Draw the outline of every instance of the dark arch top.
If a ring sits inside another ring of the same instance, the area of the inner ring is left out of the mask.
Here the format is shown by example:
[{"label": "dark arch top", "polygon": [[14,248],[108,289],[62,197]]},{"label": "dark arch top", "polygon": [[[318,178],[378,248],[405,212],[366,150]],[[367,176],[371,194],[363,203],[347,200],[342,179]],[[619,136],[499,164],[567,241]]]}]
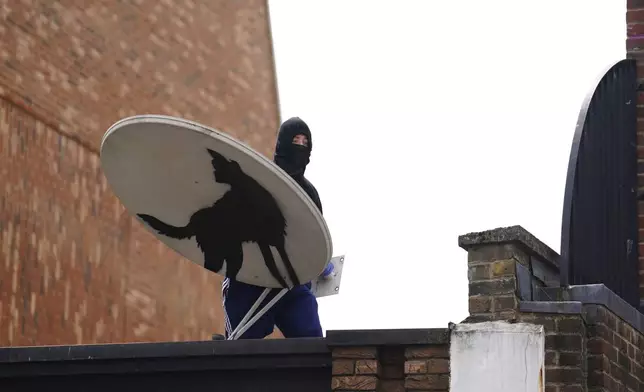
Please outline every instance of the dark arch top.
[{"label": "dark arch top", "polygon": [[561,247],[561,285],[566,285],[602,283],[635,307],[639,307],[638,254],[637,250],[638,236],[637,205],[637,78],[635,60],[624,59],[611,66],[584,101],[578,119],[573,139],[568,168],[563,207]]}]

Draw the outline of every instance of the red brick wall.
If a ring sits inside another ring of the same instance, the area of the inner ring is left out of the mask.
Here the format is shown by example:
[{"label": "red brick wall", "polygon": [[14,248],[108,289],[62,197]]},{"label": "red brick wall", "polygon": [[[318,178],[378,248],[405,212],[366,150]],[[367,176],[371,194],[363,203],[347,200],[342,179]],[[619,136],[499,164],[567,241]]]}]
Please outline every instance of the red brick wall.
[{"label": "red brick wall", "polygon": [[[627,0],[627,12],[626,16],[627,24],[627,49],[629,58],[635,58],[638,64],[637,70],[639,79],[644,79],[644,0]],[[638,100],[638,172],[640,189],[644,184],[644,93],[640,91]],[[639,238],[640,293],[641,303],[644,307],[644,202],[639,202],[639,219],[640,223]]]},{"label": "red brick wall", "polygon": [[0,13],[0,175],[0,345],[16,345],[206,339],[223,328],[219,278],[173,253],[129,217],[112,193],[101,172],[97,153],[98,143],[108,126],[123,116],[145,113],[175,114],[226,130],[265,154],[270,154],[279,120],[266,1],[188,1],[184,2],[135,0],[122,2],[89,1],[77,6],[77,2],[61,1],[8,2]]},{"label": "red brick wall", "polygon": [[342,347],[332,348],[332,391],[338,391],[409,392],[422,391],[449,391],[449,343],[440,344],[404,346],[399,345]]},{"label": "red brick wall", "polygon": [[263,152],[269,152],[278,121],[275,81],[266,0],[208,0],[168,1],[136,0],[124,1],[96,0],[83,2],[36,0],[27,2],[7,1],[0,16],[3,20],[0,26],[0,82],[5,94],[11,94],[28,106],[44,114],[48,122],[96,147],[107,127],[124,116],[153,112],[180,116],[216,126],[245,140]]}]

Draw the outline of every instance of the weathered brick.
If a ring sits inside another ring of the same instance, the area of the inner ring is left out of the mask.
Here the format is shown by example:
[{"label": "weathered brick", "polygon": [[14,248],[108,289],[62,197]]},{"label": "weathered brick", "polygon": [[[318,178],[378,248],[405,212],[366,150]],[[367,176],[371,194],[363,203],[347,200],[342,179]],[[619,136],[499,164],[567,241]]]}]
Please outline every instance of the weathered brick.
[{"label": "weathered brick", "polygon": [[559,392],[584,392],[584,389],[582,385],[563,385],[559,387]]},{"label": "weathered brick", "polygon": [[489,265],[485,264],[481,265],[474,265],[469,267],[468,272],[468,277],[469,281],[490,280],[490,270]]},{"label": "weathered brick", "polygon": [[628,24],[627,27],[627,36],[630,37],[635,37],[643,34],[644,32],[644,24],[638,23],[634,23],[632,24]]},{"label": "weathered brick", "polygon": [[627,3],[627,8],[628,10],[635,9],[644,8],[644,0],[627,0],[626,5]]},{"label": "weathered brick", "polygon": [[630,369],[631,363],[631,361],[626,354],[622,351],[618,351],[618,359],[617,364],[622,367],[626,369]]},{"label": "weathered brick", "polygon": [[332,375],[350,375],[354,374],[355,368],[355,360],[346,359],[348,360],[340,359],[334,359],[332,363]]},{"label": "weathered brick", "polygon": [[473,282],[469,284],[469,296],[480,295],[487,296],[505,294],[509,294],[514,292],[516,288],[516,282],[515,278],[501,278],[493,280]]},{"label": "weathered brick", "polygon": [[550,350],[563,351],[582,351],[582,339],[580,335],[546,335],[546,348]]},{"label": "weathered brick", "polygon": [[542,325],[544,327],[546,334],[547,334],[556,330],[556,324],[555,317],[551,315],[544,314],[526,313],[521,313],[519,317],[520,321],[529,323]]},{"label": "weathered brick", "polygon": [[635,377],[643,383],[644,383],[644,363],[642,362],[634,362],[633,365],[633,373]]},{"label": "weathered brick", "polygon": [[621,320],[618,320],[617,325],[617,330],[616,330],[619,335],[628,342],[632,341],[633,331],[632,327],[625,322]]},{"label": "weathered brick", "polygon": [[551,383],[576,384],[580,384],[583,380],[583,374],[581,368],[568,368],[554,367],[556,368],[546,367],[546,382]]},{"label": "weathered brick", "polygon": [[471,314],[482,313],[486,313],[492,311],[492,297],[475,296],[477,297],[469,297],[468,302],[469,300],[469,311]]},{"label": "weathered brick", "polygon": [[584,329],[583,322],[579,316],[574,318],[557,318],[557,331],[564,333],[582,333]]},{"label": "weathered brick", "polygon": [[[627,370],[625,370],[625,374],[623,378],[619,379],[621,380],[623,384],[627,386],[628,390],[636,391],[638,390],[640,386],[640,382],[639,381],[635,376],[635,375],[631,373]],[[644,384],[642,384],[642,387],[644,387]]]},{"label": "weathered brick", "polygon": [[404,373],[407,374],[423,374],[427,373],[427,362],[424,360],[409,360],[405,362],[404,367]]},{"label": "weathered brick", "polygon": [[334,376],[332,380],[332,390],[345,390],[368,391],[375,390],[377,383],[377,376],[365,376],[361,375],[359,376],[355,376]]},{"label": "weathered brick", "polygon": [[515,276],[516,262],[513,258],[508,260],[501,260],[493,262],[491,266],[492,277],[497,278],[495,277]]},{"label": "weathered brick", "polygon": [[449,359],[427,359],[427,373],[432,374],[445,373],[449,373]]},{"label": "weathered brick", "polygon": [[547,350],[545,354],[545,362],[546,366],[552,366],[557,364],[557,351]]},{"label": "weathered brick", "polygon": [[644,21],[644,9],[640,9],[638,10],[631,10],[627,11],[626,16],[626,22],[629,23],[643,23]]},{"label": "weathered brick", "polygon": [[[628,346],[628,343],[620,336],[616,333],[614,333],[613,336],[612,342],[613,344],[617,349],[619,353],[623,353],[627,350]],[[611,341],[609,338],[608,342],[610,343]]]},{"label": "weathered brick", "polygon": [[580,352],[576,353],[563,352],[559,353],[558,366],[582,366],[582,355]]},{"label": "weathered brick", "polygon": [[445,345],[436,345],[434,346],[417,346],[407,347],[405,350],[405,355],[406,359],[413,359],[436,358],[449,358],[449,346]]},{"label": "weathered brick", "polygon": [[376,347],[339,347],[332,350],[332,354],[333,358],[363,359],[376,359],[377,351]]},{"label": "weathered brick", "polygon": [[[606,355],[611,355],[611,348],[615,349],[602,338],[593,337],[588,339],[587,344],[587,348],[590,353],[596,354],[600,354],[604,353]],[[615,360],[618,353],[614,352]]]},{"label": "weathered brick", "polygon": [[378,362],[375,360],[357,360],[355,366],[356,374],[378,374]]},{"label": "weathered brick", "polygon": [[618,380],[616,380],[609,374],[604,373],[604,386],[606,386],[608,391],[621,391],[625,389],[622,383]]},{"label": "weathered brick", "polygon": [[410,389],[422,390],[424,389],[428,390],[435,389],[447,389],[449,386],[449,376],[445,374],[433,375],[407,375],[404,384],[405,388]]},{"label": "weathered brick", "polygon": [[507,311],[508,310],[516,309],[518,304],[516,296],[511,295],[509,296],[500,296],[494,297],[494,304],[493,308],[495,312]]},{"label": "weathered brick", "polygon": [[617,380],[621,383],[625,382],[627,375],[628,377],[628,372],[623,368],[614,363],[611,363],[610,366],[609,374],[616,380]]},{"label": "weathered brick", "polygon": [[474,323],[485,322],[493,320],[495,320],[498,316],[492,313],[488,313],[486,314],[471,314],[462,322],[465,323]]},{"label": "weathered brick", "polygon": [[597,386],[604,386],[604,374],[601,370],[599,371],[589,371],[588,374],[588,384],[589,388],[591,388]]},{"label": "weathered brick", "polygon": [[587,330],[590,336],[604,337],[602,338],[607,339],[613,340],[613,333],[606,324],[602,323],[597,323],[597,324],[589,326]]},{"label": "weathered brick", "polygon": [[384,365],[392,365],[392,364],[400,366],[402,368],[405,359],[404,348],[403,346],[387,346],[380,346],[377,351],[378,358],[380,363]]},{"label": "weathered brick", "polygon": [[382,380],[384,381],[380,381],[378,392],[406,392],[403,380]]},{"label": "weathered brick", "polygon": [[381,364],[380,369],[380,379],[402,379],[404,376],[404,367],[397,364],[386,365]]}]

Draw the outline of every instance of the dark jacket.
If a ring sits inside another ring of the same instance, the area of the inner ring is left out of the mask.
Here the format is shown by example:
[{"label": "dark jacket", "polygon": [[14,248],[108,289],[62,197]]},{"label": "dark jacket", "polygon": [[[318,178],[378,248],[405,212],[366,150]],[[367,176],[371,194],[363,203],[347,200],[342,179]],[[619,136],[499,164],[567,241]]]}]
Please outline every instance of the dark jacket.
[{"label": "dark jacket", "polygon": [[[298,117],[294,117],[287,120],[281,125],[277,140],[274,157],[274,162],[294,179],[308,195],[322,213],[322,207],[318,192],[311,182],[304,177],[305,170],[309,162],[312,149],[312,139],[310,130],[306,123]],[[299,134],[304,134],[308,140],[308,145],[304,146],[293,144],[293,138]]]}]

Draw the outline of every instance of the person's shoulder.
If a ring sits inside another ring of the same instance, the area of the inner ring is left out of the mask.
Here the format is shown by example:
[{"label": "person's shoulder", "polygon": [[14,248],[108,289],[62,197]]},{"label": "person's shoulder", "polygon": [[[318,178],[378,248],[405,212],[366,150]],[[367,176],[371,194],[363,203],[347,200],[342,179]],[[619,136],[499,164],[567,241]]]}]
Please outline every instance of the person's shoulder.
[{"label": "person's shoulder", "polygon": [[306,185],[311,187],[311,188],[315,189],[315,187],[310,180],[309,181],[306,177],[302,176],[302,180],[304,181]]},{"label": "person's shoulder", "polygon": [[320,197],[317,190],[314,186],[309,180],[304,177],[302,177],[302,188],[304,188],[306,192],[310,197],[321,212],[323,211],[321,202]]},{"label": "person's shoulder", "polygon": [[313,182],[309,181],[306,177],[303,177],[303,181],[304,181],[306,187],[307,187],[317,196],[319,196],[318,192],[316,188],[312,183]]}]

